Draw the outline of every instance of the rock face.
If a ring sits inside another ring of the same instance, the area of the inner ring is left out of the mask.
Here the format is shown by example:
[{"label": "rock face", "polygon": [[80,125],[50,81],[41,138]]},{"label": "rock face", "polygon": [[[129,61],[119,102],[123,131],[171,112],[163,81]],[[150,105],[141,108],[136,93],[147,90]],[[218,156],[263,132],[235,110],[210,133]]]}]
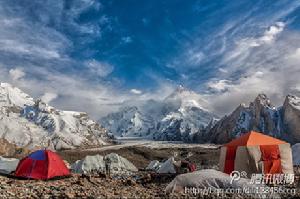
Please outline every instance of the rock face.
[{"label": "rock face", "polygon": [[130,106],[126,105],[118,112],[110,114],[100,120],[103,126],[112,132],[115,136],[126,137],[144,137],[149,139],[160,140],[185,141],[193,141],[195,133],[200,131],[201,129],[205,129],[205,126],[214,118],[218,117],[202,107],[203,102],[201,96],[180,86],[170,95],[161,101],[151,100],[140,102],[140,106]]},{"label": "rock face", "polygon": [[294,145],[293,144],[292,149],[293,161],[293,165],[300,165],[300,143],[298,143]]},{"label": "rock face", "polygon": [[54,149],[68,149],[95,145],[99,146],[104,144],[107,137],[107,133],[105,129],[89,118],[86,113],[75,112],[58,110],[39,100],[35,100],[23,92],[21,90],[6,83],[1,83],[0,88],[0,137],[8,141],[8,142],[23,148],[48,147]]},{"label": "rock face", "polygon": [[283,106],[277,107],[273,106],[267,96],[263,94],[259,94],[254,101],[249,104],[249,107],[242,104],[235,109],[229,116],[225,116],[221,119],[214,125],[210,128],[205,129],[207,130],[206,137],[201,137],[206,141],[217,143],[224,143],[228,142],[236,137],[238,137],[242,134],[251,130],[262,132],[268,135],[282,139],[292,143],[300,142],[300,98],[294,96],[288,95],[285,100]]},{"label": "rock face", "polygon": [[23,152],[23,150],[17,146],[11,143],[10,143],[6,140],[2,138],[0,140],[0,156],[16,156],[19,152],[19,154]]},{"label": "rock face", "polygon": [[285,100],[282,110],[283,116],[283,123],[286,131],[289,136],[289,140],[293,143],[300,142],[300,98],[296,97],[297,96],[288,95]]}]

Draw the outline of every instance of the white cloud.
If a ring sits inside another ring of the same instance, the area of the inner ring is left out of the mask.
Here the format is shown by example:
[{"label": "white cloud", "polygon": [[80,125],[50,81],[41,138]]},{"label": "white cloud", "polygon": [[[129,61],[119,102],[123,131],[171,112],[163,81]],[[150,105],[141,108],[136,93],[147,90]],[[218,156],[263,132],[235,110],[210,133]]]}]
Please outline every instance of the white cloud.
[{"label": "white cloud", "polygon": [[126,43],[131,43],[132,42],[132,38],[128,36],[124,37],[121,38],[123,39],[121,39],[123,43],[128,44]]},{"label": "white cloud", "polygon": [[207,86],[211,89],[215,91],[222,91],[226,90],[230,85],[232,83],[228,80],[218,80],[216,81],[212,81],[207,83]]},{"label": "white cloud", "polygon": [[249,48],[253,47],[257,47],[266,44],[270,44],[275,41],[276,37],[283,31],[285,27],[285,23],[281,22],[276,22],[275,25],[270,26],[264,33],[263,36],[262,36],[258,38],[245,38],[242,42],[241,40],[241,45],[248,45]]},{"label": "white cloud", "polygon": [[[18,87],[26,92],[35,98],[43,97],[41,98],[58,109],[76,111],[81,111],[89,113],[94,119],[98,119],[114,111],[117,111],[124,102],[133,102],[140,103],[140,101],[151,99],[161,100],[168,95],[174,90],[174,86],[164,80],[157,79],[156,81],[159,85],[158,90],[150,90],[142,92],[139,94],[134,94],[123,89],[114,87],[114,85],[104,82],[96,84],[91,83],[88,77],[81,76],[77,74],[64,74],[57,72],[48,70],[47,68],[41,68],[32,66],[29,68],[24,68],[24,71],[27,75],[15,82],[13,82],[13,85]],[[0,77],[1,81],[11,81],[6,77],[9,77],[9,71],[4,68],[0,65]],[[133,91],[139,93],[138,88]]]},{"label": "white cloud", "polygon": [[[243,102],[247,103],[255,98],[258,93],[265,93],[270,97],[272,102],[276,105],[282,105],[285,96],[290,93],[295,93],[300,84],[300,78],[299,80],[300,70],[299,66],[300,60],[299,58],[300,54],[299,46],[300,48],[300,34],[297,32],[285,31],[281,36],[266,45],[260,45],[256,46],[254,51],[250,48],[245,50],[241,50],[239,54],[231,58],[233,59],[227,59],[221,64],[228,73],[220,73],[217,78],[210,81],[207,85],[208,88],[213,88],[215,92],[206,96],[207,100],[211,102],[212,109],[219,114],[223,114],[231,112],[239,104]],[[229,51],[224,56],[225,58],[235,53],[237,49],[233,48],[233,51]],[[270,32],[278,34],[283,30],[277,31],[273,30]]]},{"label": "white cloud", "polygon": [[59,96],[55,93],[49,92],[48,92],[44,93],[44,94],[41,98],[42,101],[48,104],[52,101],[58,97]]},{"label": "white cloud", "polygon": [[142,94],[142,91],[137,89],[131,89],[130,92],[134,94],[138,95]]},{"label": "white cloud", "polygon": [[9,74],[10,78],[14,81],[18,80],[22,78],[26,75],[24,71],[20,68],[14,68],[16,69],[11,69],[9,70]]},{"label": "white cloud", "polygon": [[19,58],[36,59],[59,59],[65,57],[65,50],[71,45],[69,40],[62,34],[53,29],[46,26],[42,23],[33,23],[29,20],[24,17],[24,10],[15,4],[14,6],[8,5],[7,6],[3,1],[0,5],[0,22],[1,26],[0,35],[0,52],[13,55],[15,59]]},{"label": "white cloud", "polygon": [[278,35],[284,30],[285,24],[286,23],[280,22],[276,22],[275,25],[270,26],[268,30],[267,29],[263,35],[263,36],[256,38],[249,37],[243,38],[240,40],[236,42],[236,44],[232,50],[230,50],[226,53],[225,54],[224,59],[222,64],[227,65],[234,61],[244,62],[244,59],[248,57],[252,50],[257,50],[255,49],[263,45],[271,45],[275,40]]},{"label": "white cloud", "polygon": [[228,71],[227,70],[222,68],[218,68],[218,72],[219,71],[223,73],[228,73]]},{"label": "white cloud", "polygon": [[111,72],[113,72],[114,67],[111,65],[107,63],[94,60],[91,60],[86,62],[86,65],[92,73],[96,74],[97,76],[104,77],[108,76]]},{"label": "white cloud", "polygon": [[285,24],[286,23],[281,22],[277,22],[275,25],[271,26],[270,25],[269,31],[268,29],[260,39],[259,37],[259,41],[262,43],[268,43],[266,44],[273,42],[278,34],[282,32],[284,30]]},{"label": "white cloud", "polygon": [[198,65],[204,60],[205,56],[203,52],[199,51],[190,51],[187,56],[188,56],[189,63],[192,65]]},{"label": "white cloud", "polygon": [[291,53],[291,55],[287,56],[289,60],[290,59],[294,61],[299,63],[300,65],[300,47],[296,49],[295,52]]},{"label": "white cloud", "polygon": [[[41,97],[47,102],[52,102],[57,108],[70,110],[85,111],[89,113],[98,119],[98,115],[107,113],[111,106],[103,106],[104,101],[101,99],[109,99],[113,103],[118,103],[119,99],[127,99],[128,97],[122,94],[110,83],[97,79],[97,82],[93,82],[90,77],[100,76],[102,77],[111,73],[113,67],[106,63],[102,63],[95,61],[91,63],[89,76],[87,71],[80,71],[83,73],[74,72],[74,67],[81,64],[70,56],[71,52],[77,51],[76,46],[79,43],[83,45],[94,38],[100,39],[103,25],[107,25],[109,21],[108,17],[99,15],[99,23],[78,23],[78,17],[84,12],[91,9],[99,11],[102,7],[98,0],[83,0],[69,1],[67,10],[64,1],[59,0],[41,1],[29,1],[25,7],[22,2],[0,1],[0,80],[9,82],[36,98]],[[75,34],[73,38],[65,34],[65,30],[68,30]],[[11,66],[18,66],[23,67],[13,69]]]},{"label": "white cloud", "polygon": [[285,90],[284,79],[280,79],[280,74],[272,72],[269,72],[265,74],[259,72],[253,74],[249,76],[241,77],[235,82],[228,82],[224,87],[227,89],[223,92],[224,90],[222,86],[220,86],[219,92],[205,96],[210,103],[212,111],[213,109],[217,113],[222,115],[223,114],[228,113],[232,111],[241,103],[248,103],[254,99],[259,93],[266,93],[272,100],[277,105],[283,102],[284,96],[288,91]]}]

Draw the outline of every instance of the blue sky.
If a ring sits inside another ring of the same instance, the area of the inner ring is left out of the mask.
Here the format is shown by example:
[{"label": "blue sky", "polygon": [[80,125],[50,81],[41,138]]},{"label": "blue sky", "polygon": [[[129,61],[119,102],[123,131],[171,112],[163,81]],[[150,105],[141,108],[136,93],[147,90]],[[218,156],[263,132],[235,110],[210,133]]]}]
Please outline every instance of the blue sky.
[{"label": "blue sky", "polygon": [[62,109],[86,111],[97,117],[115,110],[123,102],[129,100],[161,99],[174,90],[178,85],[182,85],[201,94],[206,102],[203,106],[221,115],[229,112],[239,104],[253,99],[260,92],[266,92],[276,104],[282,103],[284,96],[289,93],[298,93],[300,88],[299,72],[300,56],[300,0],[254,0],[190,0],[186,1],[172,0],[159,1],[147,0],[48,0],[43,1],[33,0],[2,0],[0,4],[0,79],[20,87],[35,97],[41,97],[49,103]]}]

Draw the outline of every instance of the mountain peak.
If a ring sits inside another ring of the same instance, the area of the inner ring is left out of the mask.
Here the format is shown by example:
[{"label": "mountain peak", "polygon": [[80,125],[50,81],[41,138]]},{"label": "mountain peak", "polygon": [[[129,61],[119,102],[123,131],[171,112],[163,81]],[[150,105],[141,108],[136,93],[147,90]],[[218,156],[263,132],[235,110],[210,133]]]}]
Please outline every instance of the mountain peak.
[{"label": "mountain peak", "polygon": [[288,103],[289,104],[293,105],[295,107],[300,107],[300,98],[294,95],[289,94],[289,95],[286,96],[285,102],[284,104]]},{"label": "mountain peak", "polygon": [[266,94],[262,93],[261,93],[255,98],[254,102],[255,104],[259,104],[264,106],[273,107],[273,105],[272,105],[270,100],[267,96]]},{"label": "mountain peak", "polygon": [[194,139],[194,134],[205,128],[211,122],[214,117],[218,118],[213,114],[201,106],[205,103],[201,95],[187,89],[180,85],[173,92],[173,93],[161,101],[152,100],[139,106],[124,107],[117,112],[110,114],[102,119],[102,124],[116,136],[123,136],[144,137],[156,140],[169,140],[184,141]]},{"label": "mountain peak", "polygon": [[192,93],[194,92],[190,90],[182,85],[181,85],[177,86],[177,87],[173,92],[171,95],[180,95],[184,93]]},{"label": "mountain peak", "polygon": [[179,92],[179,93],[184,91],[187,90],[183,85],[181,85],[177,86],[177,88],[175,90],[175,92]]},{"label": "mountain peak", "polygon": [[20,88],[15,87],[8,83],[0,83],[0,106],[2,105],[9,106],[17,106],[22,107],[26,104],[27,105],[32,105],[34,102],[33,98],[32,98],[28,95],[19,89]]},{"label": "mountain peak", "polygon": [[1,81],[0,86],[4,88],[5,87],[14,87],[12,85],[8,83],[3,83],[5,82],[2,83]]},{"label": "mountain peak", "polygon": [[262,101],[269,100],[269,99],[266,94],[262,93],[259,93],[255,99],[256,100]]},{"label": "mountain peak", "polygon": [[200,99],[200,95],[191,90],[190,90],[187,88],[181,85],[180,85],[165,99],[184,99],[192,97],[193,99],[196,95],[198,99],[199,97]]}]

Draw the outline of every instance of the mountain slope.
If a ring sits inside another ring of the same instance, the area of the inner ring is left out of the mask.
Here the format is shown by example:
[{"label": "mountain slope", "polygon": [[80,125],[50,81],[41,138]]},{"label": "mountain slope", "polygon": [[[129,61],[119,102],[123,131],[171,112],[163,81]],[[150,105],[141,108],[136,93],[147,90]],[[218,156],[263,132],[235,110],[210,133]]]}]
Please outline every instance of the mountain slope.
[{"label": "mountain slope", "polygon": [[104,127],[109,129],[113,134],[114,136],[121,137],[145,137],[149,136],[148,132],[154,130],[155,126],[155,123],[152,117],[146,116],[140,112],[138,107],[134,106],[128,107],[130,106],[125,106],[120,109],[119,112],[109,114],[105,118],[101,119],[101,122]]},{"label": "mountain slope", "polygon": [[86,113],[74,112],[58,110],[46,104],[40,100],[35,100],[23,92],[21,90],[6,83],[0,83],[0,136],[9,142],[22,147],[34,148],[35,147],[48,147],[59,150],[60,149],[68,149],[78,147],[82,147],[94,145],[104,145],[107,137],[106,130],[98,124],[90,119]]},{"label": "mountain slope", "polygon": [[149,139],[160,140],[192,141],[195,133],[199,131],[199,129],[204,129],[207,124],[216,116],[211,113],[200,105],[204,103],[200,95],[197,94],[182,87],[178,87],[172,94],[161,101],[149,100],[137,104],[140,105],[132,106],[124,105],[118,112],[110,114],[100,120],[103,126],[112,132],[115,136],[130,137],[132,136],[137,137],[144,137]]},{"label": "mountain slope", "polygon": [[205,141],[217,143],[225,143],[235,138],[248,131],[253,130],[285,140],[291,143],[295,143],[300,141],[300,98],[290,95],[287,96],[284,103],[282,107],[277,107],[273,106],[267,96],[263,94],[259,94],[254,101],[249,104],[249,106],[241,105],[236,108],[229,116],[225,116],[209,129],[207,129],[209,136],[205,137]]}]

